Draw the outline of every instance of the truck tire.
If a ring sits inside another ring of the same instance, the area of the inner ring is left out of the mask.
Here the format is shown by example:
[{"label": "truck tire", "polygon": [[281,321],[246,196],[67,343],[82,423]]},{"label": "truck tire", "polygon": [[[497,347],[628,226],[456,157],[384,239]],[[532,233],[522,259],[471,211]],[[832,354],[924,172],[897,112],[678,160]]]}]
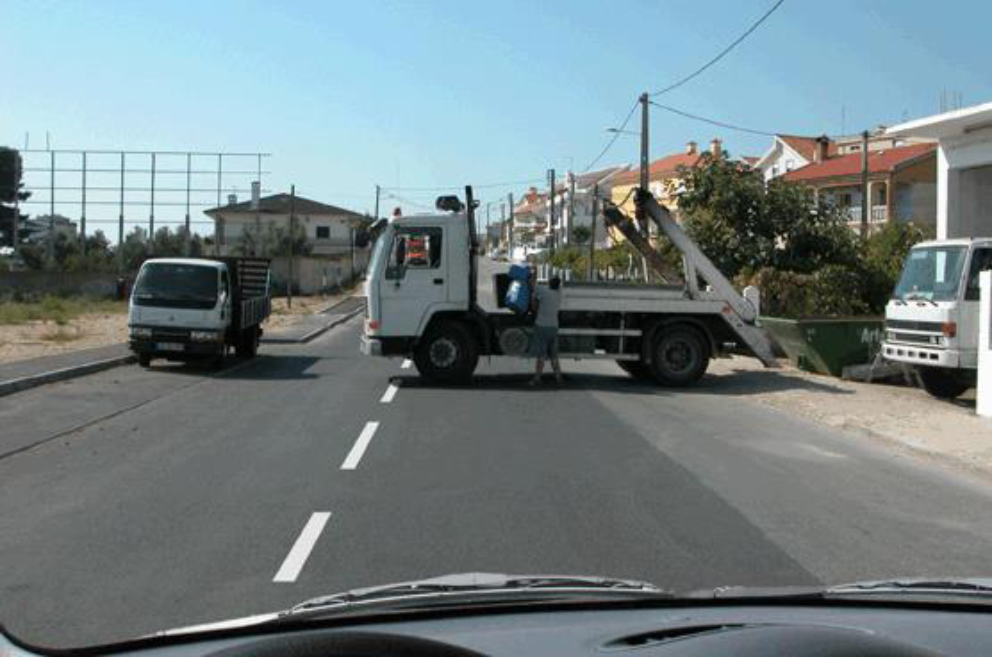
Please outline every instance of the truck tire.
[{"label": "truck tire", "polygon": [[650,366],[638,360],[617,360],[616,363],[621,369],[635,379],[643,381],[649,381],[653,380],[653,375]]},{"label": "truck tire", "polygon": [[449,321],[437,324],[418,342],[414,354],[414,361],[420,375],[428,382],[449,383],[464,382],[470,379],[478,363],[478,348],[469,329],[461,323]]},{"label": "truck tire", "polygon": [[920,367],[918,371],[923,387],[931,396],[942,399],[954,399],[962,394],[972,386],[960,377],[957,372],[938,368]]},{"label": "truck tire", "polygon": [[658,384],[670,387],[683,387],[691,385],[698,381],[706,371],[710,357],[707,341],[698,331],[685,325],[664,327],[656,333],[652,347],[651,373]]},{"label": "truck tire", "polygon": [[253,327],[241,335],[235,349],[237,357],[246,358],[254,358],[257,354],[257,350],[259,342],[258,327]]},{"label": "truck tire", "polygon": [[147,353],[138,353],[138,363],[140,367],[145,368],[150,367],[152,359],[151,355]]}]

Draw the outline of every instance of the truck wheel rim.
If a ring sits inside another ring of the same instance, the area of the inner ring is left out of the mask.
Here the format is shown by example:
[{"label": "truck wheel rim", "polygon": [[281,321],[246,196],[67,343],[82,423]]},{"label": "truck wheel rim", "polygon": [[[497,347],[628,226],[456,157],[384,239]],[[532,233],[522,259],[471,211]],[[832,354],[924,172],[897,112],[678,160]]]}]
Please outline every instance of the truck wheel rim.
[{"label": "truck wheel rim", "polygon": [[663,344],[662,353],[663,361],[668,369],[674,372],[680,373],[685,372],[691,369],[695,361],[694,350],[690,344],[684,340],[672,340]]},{"label": "truck wheel rim", "polygon": [[438,368],[445,369],[449,368],[457,361],[458,353],[458,347],[454,340],[446,337],[443,337],[436,340],[431,344],[429,352],[431,363]]}]

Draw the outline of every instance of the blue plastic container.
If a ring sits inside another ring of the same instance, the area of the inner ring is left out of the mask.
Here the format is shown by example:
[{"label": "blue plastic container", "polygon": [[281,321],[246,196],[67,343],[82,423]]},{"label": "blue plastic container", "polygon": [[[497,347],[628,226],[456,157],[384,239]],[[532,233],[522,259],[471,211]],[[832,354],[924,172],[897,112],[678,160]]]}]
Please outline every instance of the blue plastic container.
[{"label": "blue plastic container", "polygon": [[515,281],[527,282],[530,276],[530,269],[525,266],[514,264],[509,269],[508,274],[511,279]]},{"label": "blue plastic container", "polygon": [[505,306],[509,308],[514,312],[518,314],[524,314],[528,311],[530,304],[530,289],[528,284],[519,280],[513,280],[510,285],[505,298]]}]

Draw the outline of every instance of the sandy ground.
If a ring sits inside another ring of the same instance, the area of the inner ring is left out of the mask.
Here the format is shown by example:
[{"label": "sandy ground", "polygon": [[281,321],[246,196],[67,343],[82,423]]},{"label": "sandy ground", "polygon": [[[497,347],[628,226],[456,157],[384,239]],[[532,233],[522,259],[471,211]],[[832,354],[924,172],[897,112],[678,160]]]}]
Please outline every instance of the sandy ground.
[{"label": "sandy ground", "polygon": [[[127,319],[126,312],[117,313],[89,314],[80,315],[61,327],[52,322],[34,322],[18,325],[0,325],[0,363],[5,363],[89,348],[121,343],[127,341]],[[273,313],[264,326],[269,330],[281,328],[292,323],[298,316],[318,312],[328,307],[341,297],[294,297],[291,309],[285,298],[273,299]]]},{"label": "sandy ground", "polygon": [[864,438],[884,441],[921,455],[963,467],[983,476],[992,477],[992,419],[977,417],[974,412],[974,390],[952,403],[932,398],[924,390],[896,385],[857,383],[799,371],[784,362],[780,370],[764,370],[756,359],[736,358],[715,360],[708,371],[720,377],[714,384],[740,390],[740,394],[748,399],[831,426],[842,429]]}]

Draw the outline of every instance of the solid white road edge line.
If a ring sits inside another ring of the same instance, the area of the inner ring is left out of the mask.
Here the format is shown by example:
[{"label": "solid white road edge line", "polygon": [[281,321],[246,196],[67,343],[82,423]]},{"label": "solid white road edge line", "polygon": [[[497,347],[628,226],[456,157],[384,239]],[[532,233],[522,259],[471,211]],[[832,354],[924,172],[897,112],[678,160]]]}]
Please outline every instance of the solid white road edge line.
[{"label": "solid white road edge line", "polygon": [[409,359],[405,359],[402,361],[401,368],[404,369],[409,369],[412,365],[412,361]]},{"label": "solid white road edge line", "polygon": [[398,390],[398,386],[394,383],[390,383],[385,392],[379,402],[386,404],[391,403],[396,394]]},{"label": "solid white road edge line", "polygon": [[359,463],[367,447],[378,428],[379,423],[374,421],[367,422],[360,435],[350,451],[341,467],[342,470],[354,470]]},{"label": "solid white road edge line", "polygon": [[311,516],[273,579],[273,582],[295,582],[299,574],[331,515],[331,512],[314,512]]}]

